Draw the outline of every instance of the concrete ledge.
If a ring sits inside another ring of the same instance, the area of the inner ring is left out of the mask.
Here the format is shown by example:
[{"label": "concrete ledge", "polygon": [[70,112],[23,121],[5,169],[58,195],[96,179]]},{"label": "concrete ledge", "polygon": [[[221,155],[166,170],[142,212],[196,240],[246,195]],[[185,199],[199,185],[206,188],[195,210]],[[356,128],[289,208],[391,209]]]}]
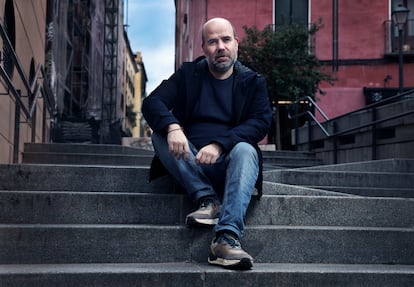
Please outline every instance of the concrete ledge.
[{"label": "concrete ledge", "polygon": [[[188,199],[187,195],[167,194],[152,194],[105,192],[54,192],[0,191],[0,216],[3,224],[129,224],[184,225],[185,216],[196,208]],[[250,204],[246,219],[247,225],[337,226],[400,227],[407,227],[414,226],[414,218],[411,213],[414,208],[414,200],[379,198],[320,196],[292,196],[264,195],[259,202],[254,197]]]},{"label": "concrete ledge", "polygon": [[5,286],[16,287],[40,286],[44,287],[59,286],[75,287],[90,286],[115,286],[119,287],[140,286],[199,287],[227,287],[276,286],[280,287],[289,286],[304,286],[302,282],[306,282],[306,286],[337,286],[396,287],[414,285],[414,266],[408,265],[354,265],[340,264],[336,265],[316,264],[267,264],[257,263],[252,270],[243,272],[227,270],[205,264],[190,263],[132,264],[74,264],[46,265],[0,265],[0,283]]},{"label": "concrete ledge", "polygon": [[[142,263],[183,262],[188,261],[205,262],[209,252],[209,247],[214,233],[212,229],[192,229],[182,226],[118,225],[42,225],[38,224],[28,225],[4,225],[0,226],[0,264],[97,263]],[[259,263],[311,263],[354,264],[395,264],[414,265],[414,228],[329,227],[261,226],[247,226],[243,240],[243,246],[255,259]]]}]

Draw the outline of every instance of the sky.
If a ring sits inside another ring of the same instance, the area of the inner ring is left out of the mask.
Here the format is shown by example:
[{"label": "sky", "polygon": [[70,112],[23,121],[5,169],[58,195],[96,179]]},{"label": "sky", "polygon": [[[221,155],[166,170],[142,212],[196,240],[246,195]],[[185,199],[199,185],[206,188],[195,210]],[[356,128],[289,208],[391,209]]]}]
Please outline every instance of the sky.
[{"label": "sky", "polygon": [[148,79],[146,90],[148,94],[161,83],[161,81],[168,78],[174,71],[175,43],[175,7],[174,0],[124,0],[125,9],[124,22],[128,25],[127,32],[131,47],[133,52],[141,52]]}]

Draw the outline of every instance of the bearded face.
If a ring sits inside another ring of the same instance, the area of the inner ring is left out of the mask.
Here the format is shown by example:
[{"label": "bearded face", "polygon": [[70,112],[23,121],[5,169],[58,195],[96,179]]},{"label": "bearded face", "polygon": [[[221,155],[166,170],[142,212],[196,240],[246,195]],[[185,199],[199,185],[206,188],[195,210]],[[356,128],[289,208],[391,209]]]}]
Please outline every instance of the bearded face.
[{"label": "bearded face", "polygon": [[204,26],[203,35],[203,43],[202,48],[209,64],[210,71],[217,77],[228,76],[226,75],[231,74],[233,66],[237,59],[238,41],[234,34],[234,30],[231,24],[227,21],[216,20],[209,22]]}]

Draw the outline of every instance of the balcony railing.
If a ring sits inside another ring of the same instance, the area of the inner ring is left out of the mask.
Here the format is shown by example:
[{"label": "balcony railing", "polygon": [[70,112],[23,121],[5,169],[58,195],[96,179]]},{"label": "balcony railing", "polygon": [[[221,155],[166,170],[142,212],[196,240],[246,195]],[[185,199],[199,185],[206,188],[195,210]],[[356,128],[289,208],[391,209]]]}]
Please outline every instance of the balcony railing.
[{"label": "balcony railing", "polygon": [[[384,55],[395,55],[399,53],[399,48],[398,29],[392,20],[384,21]],[[406,24],[404,28],[403,38],[403,52],[409,54],[414,55],[414,19],[409,19]]]}]

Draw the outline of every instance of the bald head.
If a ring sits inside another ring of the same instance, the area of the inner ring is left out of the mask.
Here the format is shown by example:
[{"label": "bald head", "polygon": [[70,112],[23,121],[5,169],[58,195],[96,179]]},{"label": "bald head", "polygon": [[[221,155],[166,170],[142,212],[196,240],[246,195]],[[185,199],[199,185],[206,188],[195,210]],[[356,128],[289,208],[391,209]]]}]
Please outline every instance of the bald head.
[{"label": "bald head", "polygon": [[204,23],[202,31],[202,46],[204,54],[205,55],[209,65],[209,69],[213,76],[219,79],[224,79],[228,77],[232,74],[234,65],[237,59],[238,39],[235,34],[235,30],[232,24],[227,19],[219,18],[214,18]]},{"label": "bald head", "polygon": [[204,44],[205,40],[205,36],[206,30],[213,29],[215,29],[215,27],[227,27],[231,29],[234,38],[236,38],[237,37],[235,28],[234,27],[232,23],[228,20],[224,18],[212,18],[205,23],[202,28],[202,44]]}]

